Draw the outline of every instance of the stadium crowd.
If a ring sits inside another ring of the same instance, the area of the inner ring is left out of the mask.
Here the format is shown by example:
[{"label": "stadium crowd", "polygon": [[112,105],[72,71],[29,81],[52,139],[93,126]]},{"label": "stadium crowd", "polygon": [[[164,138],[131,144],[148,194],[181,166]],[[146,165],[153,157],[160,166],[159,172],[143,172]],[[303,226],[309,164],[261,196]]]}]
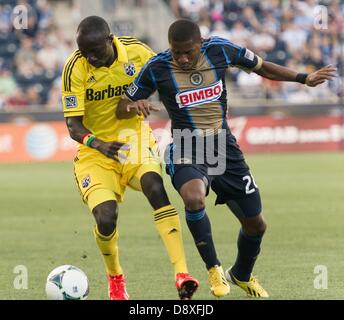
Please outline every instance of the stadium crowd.
[{"label": "stadium crowd", "polygon": [[[232,83],[230,89],[242,98],[282,99],[289,102],[313,103],[322,99],[334,98],[339,95],[344,96],[344,0],[318,1],[312,0],[166,0],[176,17],[190,18],[200,25],[203,37],[220,36],[240,45],[248,48],[258,54],[264,59],[296,69],[302,72],[311,72],[316,68],[329,64],[336,66],[340,77],[313,90],[298,83],[285,83],[267,80],[253,74],[249,75],[243,71],[233,68],[228,80]],[[67,38],[56,23],[50,1],[45,0],[2,0],[0,6],[0,110],[21,109],[31,105],[43,105],[49,109],[59,109],[60,76],[63,63],[68,55],[75,49],[75,44]],[[25,5],[29,10],[28,29],[15,29],[12,22],[13,16],[13,8],[17,5]],[[313,9],[322,4],[329,14],[319,20],[319,13]],[[145,0],[141,0],[142,6]]]},{"label": "stadium crowd", "polygon": [[[74,43],[67,39],[62,31],[58,27],[54,19],[54,14],[50,3],[45,0],[2,0],[0,6],[0,110],[11,111],[26,108],[31,105],[45,105],[46,108],[57,109],[60,93],[60,79],[63,65],[65,60],[75,48]],[[28,13],[27,24],[28,28],[15,28],[14,23],[14,14],[13,9],[18,5],[25,5]]]}]

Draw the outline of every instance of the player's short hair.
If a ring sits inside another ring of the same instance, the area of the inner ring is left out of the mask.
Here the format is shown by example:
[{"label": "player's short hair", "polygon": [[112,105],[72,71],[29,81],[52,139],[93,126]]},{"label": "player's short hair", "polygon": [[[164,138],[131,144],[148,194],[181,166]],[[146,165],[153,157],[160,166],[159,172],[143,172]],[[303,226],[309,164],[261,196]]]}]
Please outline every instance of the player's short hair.
[{"label": "player's short hair", "polygon": [[87,34],[92,33],[108,35],[110,34],[110,28],[107,22],[102,18],[98,16],[88,16],[81,21],[77,29],[77,32],[80,33]]},{"label": "player's short hair", "polygon": [[170,44],[172,40],[173,41],[182,42],[190,40],[199,40],[201,39],[201,35],[199,26],[197,24],[190,20],[184,19],[180,19],[171,24],[168,31],[168,40]]}]

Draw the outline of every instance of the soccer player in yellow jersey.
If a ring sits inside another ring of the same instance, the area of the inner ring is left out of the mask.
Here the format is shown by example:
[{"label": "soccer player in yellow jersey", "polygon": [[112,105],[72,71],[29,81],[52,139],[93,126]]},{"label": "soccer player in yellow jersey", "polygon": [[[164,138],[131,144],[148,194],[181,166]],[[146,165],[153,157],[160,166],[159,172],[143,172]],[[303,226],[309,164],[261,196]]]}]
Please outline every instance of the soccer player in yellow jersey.
[{"label": "soccer player in yellow jersey", "polygon": [[[156,227],[164,243],[175,272],[176,285],[180,299],[190,299],[198,286],[199,282],[188,274],[181,234],[180,220],[177,211],[170,203],[161,178],[161,168],[157,155],[157,145],[150,128],[143,121],[143,116],[138,115],[127,120],[118,120],[115,115],[118,102],[125,90],[135,78],[142,67],[155,53],[143,43],[132,37],[116,37],[111,34],[107,22],[100,17],[90,16],[81,21],[77,30],[77,42],[78,48],[65,63],[62,78],[62,90],[63,110],[70,136],[79,143],[78,153],[74,161],[75,176],[83,199],[93,213],[96,223],[94,230],[96,242],[102,254],[106,269],[110,300],[127,300],[129,297],[126,290],[125,277],[119,261],[118,244],[119,233],[117,225],[118,207],[117,203],[123,201],[123,195],[127,185],[144,193],[154,210],[154,219]],[[138,161],[131,161],[137,154],[141,155]]]}]

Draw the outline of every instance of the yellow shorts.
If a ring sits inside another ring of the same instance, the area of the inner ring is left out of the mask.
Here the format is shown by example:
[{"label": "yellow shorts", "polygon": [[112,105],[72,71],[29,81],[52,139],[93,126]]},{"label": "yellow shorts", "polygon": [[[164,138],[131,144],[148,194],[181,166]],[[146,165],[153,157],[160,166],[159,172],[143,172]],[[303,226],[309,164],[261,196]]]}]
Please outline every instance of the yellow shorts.
[{"label": "yellow shorts", "polygon": [[94,149],[83,146],[80,146],[77,156],[74,161],[74,170],[77,183],[84,202],[87,203],[91,210],[100,203],[111,200],[116,200],[118,203],[123,201],[125,189],[128,186],[137,191],[142,191],[140,181],[141,177],[148,172],[155,172],[161,175],[161,164],[158,147],[152,132],[144,138],[142,136],[132,137],[125,142],[130,145],[130,150],[119,153],[127,159],[121,157],[119,162],[109,158]]}]

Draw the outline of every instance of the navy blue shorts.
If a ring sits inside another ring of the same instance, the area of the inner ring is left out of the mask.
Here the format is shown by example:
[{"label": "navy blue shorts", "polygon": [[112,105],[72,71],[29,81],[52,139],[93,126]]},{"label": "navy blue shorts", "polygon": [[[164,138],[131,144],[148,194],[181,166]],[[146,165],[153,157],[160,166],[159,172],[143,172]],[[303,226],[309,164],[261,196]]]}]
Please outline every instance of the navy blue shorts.
[{"label": "navy blue shorts", "polygon": [[[166,165],[166,172],[171,178],[172,183],[175,189],[179,192],[180,188],[187,182],[194,179],[199,179],[203,180],[207,188],[207,196],[210,188],[215,192],[217,196],[215,204],[227,204],[228,206],[238,218],[243,218],[254,217],[260,214],[262,210],[261,200],[259,190],[247,164],[243,156],[237,159],[227,159],[225,173],[218,175],[209,175],[209,164],[201,164],[185,163],[180,163],[176,164],[171,161]],[[173,159],[171,154],[173,145],[170,145],[165,151],[170,154],[169,160]],[[227,147],[227,153],[231,152],[231,145]],[[236,146],[235,151],[238,151]]]}]

